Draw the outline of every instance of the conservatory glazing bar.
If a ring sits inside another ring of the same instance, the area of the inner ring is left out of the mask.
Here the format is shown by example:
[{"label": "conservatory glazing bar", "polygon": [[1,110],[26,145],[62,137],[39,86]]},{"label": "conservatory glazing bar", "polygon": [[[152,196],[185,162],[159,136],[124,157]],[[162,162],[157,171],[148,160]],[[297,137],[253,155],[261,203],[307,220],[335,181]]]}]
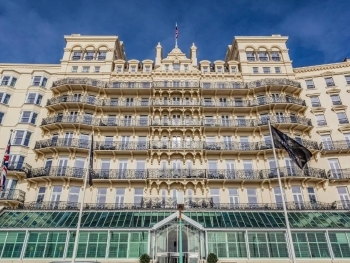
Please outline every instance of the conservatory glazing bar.
[{"label": "conservatory glazing bar", "polygon": [[[273,211],[261,211],[221,212],[185,212],[184,214],[200,224],[206,229],[225,228],[285,228],[283,216],[283,212]],[[0,229],[25,229],[54,228],[73,229],[77,227],[78,215],[78,211],[32,211],[6,210],[0,216]],[[174,213],[172,212],[155,212],[146,211],[132,212],[128,211],[124,212],[120,211],[91,211],[83,213],[81,228],[85,229],[94,228],[108,228],[112,229],[125,228],[149,229],[154,225]],[[330,229],[334,228],[338,228],[350,229],[350,213],[346,212],[316,212],[309,211],[305,212],[288,212],[291,227],[295,229],[312,228]]]}]

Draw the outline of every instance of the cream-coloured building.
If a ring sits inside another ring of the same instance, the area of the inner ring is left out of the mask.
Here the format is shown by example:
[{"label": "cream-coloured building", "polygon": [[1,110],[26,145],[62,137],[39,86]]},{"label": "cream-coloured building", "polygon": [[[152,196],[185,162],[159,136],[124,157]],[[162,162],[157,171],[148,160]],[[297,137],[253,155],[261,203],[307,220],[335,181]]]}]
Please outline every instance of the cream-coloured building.
[{"label": "cream-coloured building", "polygon": [[[279,168],[287,201],[288,214],[297,262],[349,262],[350,258],[350,131],[348,102],[350,98],[350,59],[338,63],[298,68],[293,68],[286,44],[288,38],[277,35],[266,37],[236,37],[227,50],[225,60],[197,61],[197,48],[193,43],[187,55],[177,47],[164,57],[160,43],[156,47],[155,60],[126,60],[123,42],[116,36],[65,36],[66,44],[60,64],[0,64],[0,153],[4,152],[11,133],[11,156],[5,190],[0,191],[0,262],[47,262],[71,259],[78,217],[79,199],[84,178],[88,173],[89,150],[93,133],[93,185],[86,190],[77,259],[104,262],[136,262],[141,254],[148,253],[154,262],[175,263],[178,258],[178,227],[177,196],[184,192],[185,206],[183,213],[183,248],[186,263],[204,261],[209,253],[215,253],[222,262],[290,262],[290,245],[286,240],[286,229],[277,178]],[[284,150],[277,150],[278,166],[274,160],[267,121],[305,146],[314,154],[304,171],[297,168]]]}]

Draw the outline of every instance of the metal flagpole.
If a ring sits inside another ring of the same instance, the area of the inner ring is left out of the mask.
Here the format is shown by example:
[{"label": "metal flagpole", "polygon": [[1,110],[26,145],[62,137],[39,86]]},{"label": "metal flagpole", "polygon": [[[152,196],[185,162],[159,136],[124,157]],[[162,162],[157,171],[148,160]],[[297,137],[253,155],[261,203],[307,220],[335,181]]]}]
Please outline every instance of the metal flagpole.
[{"label": "metal flagpole", "polygon": [[[89,158],[88,164],[88,168],[86,172],[86,174],[84,178],[83,189],[82,197],[80,201],[80,207],[78,219],[78,223],[76,231],[75,241],[73,251],[72,259],[72,263],[75,263],[76,256],[78,247],[79,235],[83,209],[85,196],[86,189],[87,179],[89,175],[90,169],[90,158],[92,147],[91,142],[88,143],[90,143],[89,152],[88,158]],[[92,133],[92,136],[94,136],[94,133]]]},{"label": "metal flagpole", "polygon": [[179,212],[179,243],[178,241],[179,245],[179,263],[183,263],[183,259],[182,242],[182,212],[180,207]]},{"label": "metal flagpole", "polygon": [[177,23],[176,21],[176,26],[175,39],[175,47],[177,48],[178,47],[177,43],[178,33]]},{"label": "metal flagpole", "polygon": [[285,222],[287,230],[287,235],[290,247],[291,254],[291,258],[293,263],[296,263],[295,253],[293,241],[289,223],[288,215],[285,200],[285,194],[284,190],[282,186],[280,174],[279,166],[276,154],[274,141],[273,138],[271,129],[271,125],[270,120],[268,122],[270,135],[271,139],[274,158],[276,165],[277,169],[277,174],[279,186],[281,194],[283,210],[284,212]]}]

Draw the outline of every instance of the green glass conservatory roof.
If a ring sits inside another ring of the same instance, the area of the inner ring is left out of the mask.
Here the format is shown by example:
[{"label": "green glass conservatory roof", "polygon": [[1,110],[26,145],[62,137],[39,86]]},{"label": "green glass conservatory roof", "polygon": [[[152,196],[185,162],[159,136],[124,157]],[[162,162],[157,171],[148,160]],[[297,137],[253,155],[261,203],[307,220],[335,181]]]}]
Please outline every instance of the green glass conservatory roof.
[{"label": "green glass conservatory roof", "polygon": [[[228,212],[222,211],[212,212],[197,212],[184,212],[185,215],[207,228],[285,228],[283,212],[268,211],[258,211]],[[157,211],[152,212],[140,211],[89,211],[83,213],[81,228],[150,228],[155,224],[174,213]],[[78,220],[78,211],[33,211],[5,210],[0,216],[0,229],[17,228],[76,228]],[[350,212],[309,212],[289,212],[289,219],[292,228],[350,228]]]}]

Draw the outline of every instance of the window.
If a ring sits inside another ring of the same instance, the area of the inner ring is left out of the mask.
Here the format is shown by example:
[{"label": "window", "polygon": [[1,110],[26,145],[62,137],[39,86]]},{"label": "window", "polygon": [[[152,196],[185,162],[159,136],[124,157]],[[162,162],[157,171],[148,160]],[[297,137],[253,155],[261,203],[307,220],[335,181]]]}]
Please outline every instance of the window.
[{"label": "window", "polygon": [[168,71],[169,69],[169,65],[167,63],[165,66],[165,70]]},{"label": "window", "polygon": [[336,113],[338,118],[339,124],[346,124],[350,122],[348,120],[345,112],[339,112],[337,113]]},{"label": "window", "polygon": [[117,208],[119,208],[123,206],[124,205],[125,189],[126,188],[116,188],[115,204]]},{"label": "window", "polygon": [[255,56],[254,52],[246,52],[247,60],[250,61],[255,61]]},{"label": "window", "polygon": [[77,205],[79,201],[79,199],[80,187],[76,186],[71,186],[70,189],[68,199],[68,203],[71,205]]},{"label": "window", "polygon": [[136,72],[136,66],[131,66],[130,69],[131,72]]},{"label": "window", "polygon": [[335,85],[334,81],[332,77],[328,77],[326,79],[325,77],[325,81],[328,88],[329,87],[335,86]]},{"label": "window", "polygon": [[24,162],[25,156],[20,155],[16,154],[10,154],[9,166],[9,170],[18,170],[22,169]]},{"label": "window", "polygon": [[282,207],[283,203],[282,198],[282,194],[280,190],[280,187],[275,187],[273,188],[275,200],[277,207]]},{"label": "window", "polygon": [[94,51],[86,51],[85,54],[84,60],[93,60],[95,53]]},{"label": "window", "polygon": [[269,59],[268,60],[268,56],[267,52],[263,51],[259,51],[261,52],[258,52],[259,60],[262,61],[268,61]]},{"label": "window", "polygon": [[271,59],[274,61],[280,61],[281,60],[280,55],[281,54],[277,51],[272,51],[271,54]]},{"label": "window", "polygon": [[100,66],[95,66],[94,68],[94,72],[97,73],[101,72],[100,71]]},{"label": "window", "polygon": [[301,207],[302,206],[304,201],[303,200],[303,196],[301,190],[301,188],[297,186],[292,186],[292,190],[293,198],[294,202],[297,207]]},{"label": "window", "polygon": [[309,89],[314,89],[315,87],[313,81],[314,80],[305,80],[305,82],[308,90]]},{"label": "window", "polygon": [[338,179],[342,179],[342,171],[339,162],[337,158],[330,158],[332,159],[328,159],[328,162],[330,169],[331,174],[333,178]]},{"label": "window", "polygon": [[72,66],[71,71],[73,73],[77,73],[78,71],[78,66]]},{"label": "window", "polygon": [[238,189],[236,188],[230,188],[228,189],[229,193],[229,201],[230,205],[239,204],[239,198]]},{"label": "window", "polygon": [[314,97],[310,97],[312,107],[320,107],[321,105],[319,99],[319,97],[315,96]]},{"label": "window", "polygon": [[218,65],[217,70],[218,73],[222,73],[223,71],[222,72],[222,67],[221,66],[219,67]]},{"label": "window", "polygon": [[6,86],[14,87],[16,83],[17,80],[18,79],[12,76],[3,76],[1,83],[1,85]]},{"label": "window", "polygon": [[329,150],[333,149],[333,144],[331,136],[328,134],[324,134],[326,135],[321,135],[322,142],[323,146],[324,149]]},{"label": "window", "polygon": [[143,189],[141,188],[135,188],[134,191],[134,205],[138,206],[142,206],[141,205],[143,197]]},{"label": "window", "polygon": [[[110,163],[110,159],[102,159],[101,162],[101,172],[100,176],[103,178],[107,178],[109,177]],[[106,147],[106,146],[108,147],[109,145],[105,145],[105,149]],[[111,145],[112,145],[111,141],[110,144]]]},{"label": "window", "polygon": [[211,188],[210,190],[210,194],[212,201],[214,205],[219,205],[220,203],[220,193],[218,188]]},{"label": "window", "polygon": [[97,59],[100,60],[105,60],[106,58],[106,51],[99,51],[98,54]]},{"label": "window", "polygon": [[275,67],[275,72],[276,74],[280,74],[281,72],[281,67]]},{"label": "window", "polygon": [[118,72],[122,72],[122,66],[117,66],[116,70],[117,69],[116,71]]},{"label": "window", "polygon": [[255,188],[247,188],[248,203],[251,204],[258,204],[257,192]]},{"label": "window", "polygon": [[330,258],[330,255],[327,243],[327,240],[324,232],[293,232],[292,235],[293,244],[294,244],[296,258]]},{"label": "window", "polygon": [[102,205],[106,203],[107,192],[107,188],[98,188],[97,191],[97,196],[96,203],[101,205],[102,203]]},{"label": "window", "polygon": [[13,141],[13,145],[17,145],[28,146],[29,144],[30,138],[32,134],[32,132],[21,130],[16,130],[15,133]]},{"label": "window", "polygon": [[258,74],[259,72],[258,67],[253,67],[253,72],[254,74]]},{"label": "window", "polygon": [[252,160],[243,160],[243,163],[244,173],[246,177],[247,178],[251,178],[252,180],[254,175],[253,168]]},{"label": "window", "polygon": [[350,75],[346,75],[348,76],[345,76],[345,78],[347,85],[350,85]]},{"label": "window", "polygon": [[8,103],[10,99],[11,95],[9,94],[0,92],[0,103],[7,105],[8,105]]},{"label": "window", "polygon": [[53,206],[57,206],[59,204],[62,190],[62,186],[53,186],[53,188],[50,200]]},{"label": "window", "polygon": [[350,232],[346,231],[342,232],[329,232],[329,237],[332,248],[335,258],[349,258],[350,256]]},{"label": "window", "polygon": [[[25,103],[29,104],[33,104],[40,105],[43,97],[41,94],[37,93],[29,93],[27,96]],[[0,95],[1,97],[1,93]]]},{"label": "window", "polygon": [[336,95],[332,95],[330,96],[332,101],[332,104],[335,105],[342,105],[342,103],[339,95],[337,93]]},{"label": "window", "polygon": [[45,191],[46,193],[46,188],[47,187],[43,186],[39,188],[37,198],[37,203],[42,203],[44,201]]},{"label": "window", "polygon": [[270,68],[271,67],[263,67],[263,73],[266,74],[270,74],[271,73]]},{"label": "window", "polygon": [[40,76],[34,76],[33,78],[32,85],[35,86],[45,87],[48,79],[46,77]]},{"label": "window", "polygon": [[150,66],[145,66],[145,72],[150,72]]},{"label": "window", "polygon": [[173,66],[173,70],[175,71],[179,71],[180,69],[180,64],[176,63],[174,63]]},{"label": "window", "polygon": [[74,51],[73,53],[72,60],[80,60],[81,58],[82,52],[80,51]]},{"label": "window", "polygon": [[202,68],[202,69],[204,73],[208,72],[208,67],[206,66]]},{"label": "window", "polygon": [[184,70],[187,71],[189,70],[189,68],[187,64],[185,65],[184,66]]},{"label": "window", "polygon": [[34,112],[30,111],[23,111],[21,115],[20,122],[21,123],[30,123],[35,125],[35,124],[37,117],[38,114]]},{"label": "window", "polygon": [[231,73],[236,73],[237,72],[236,67],[231,67]]},{"label": "window", "polygon": [[316,203],[317,201],[315,190],[313,187],[308,187],[307,189],[310,202],[312,203]]},{"label": "window", "polygon": [[4,113],[2,112],[0,112],[0,124],[2,124],[3,116],[4,118]]},{"label": "window", "polygon": [[350,207],[350,199],[347,187],[345,186],[340,186],[342,187],[337,187],[338,194],[341,202],[342,203],[342,207],[345,209],[349,209]]},{"label": "window", "polygon": [[83,74],[84,73],[88,73],[90,71],[90,67],[88,66],[83,66],[82,69]]},{"label": "window", "polygon": [[[288,251],[286,243],[285,232],[270,232],[266,233],[262,232],[248,232],[248,243],[250,251],[250,258],[260,258],[258,259],[266,258],[288,258]],[[281,262],[277,260],[276,260],[276,262]],[[253,262],[258,262],[257,260]],[[275,260],[272,260],[273,263]]]},{"label": "window", "polygon": [[325,121],[325,116],[322,114],[318,114],[320,115],[315,115],[315,116],[317,123],[318,126],[326,126],[327,124],[326,119]]}]

